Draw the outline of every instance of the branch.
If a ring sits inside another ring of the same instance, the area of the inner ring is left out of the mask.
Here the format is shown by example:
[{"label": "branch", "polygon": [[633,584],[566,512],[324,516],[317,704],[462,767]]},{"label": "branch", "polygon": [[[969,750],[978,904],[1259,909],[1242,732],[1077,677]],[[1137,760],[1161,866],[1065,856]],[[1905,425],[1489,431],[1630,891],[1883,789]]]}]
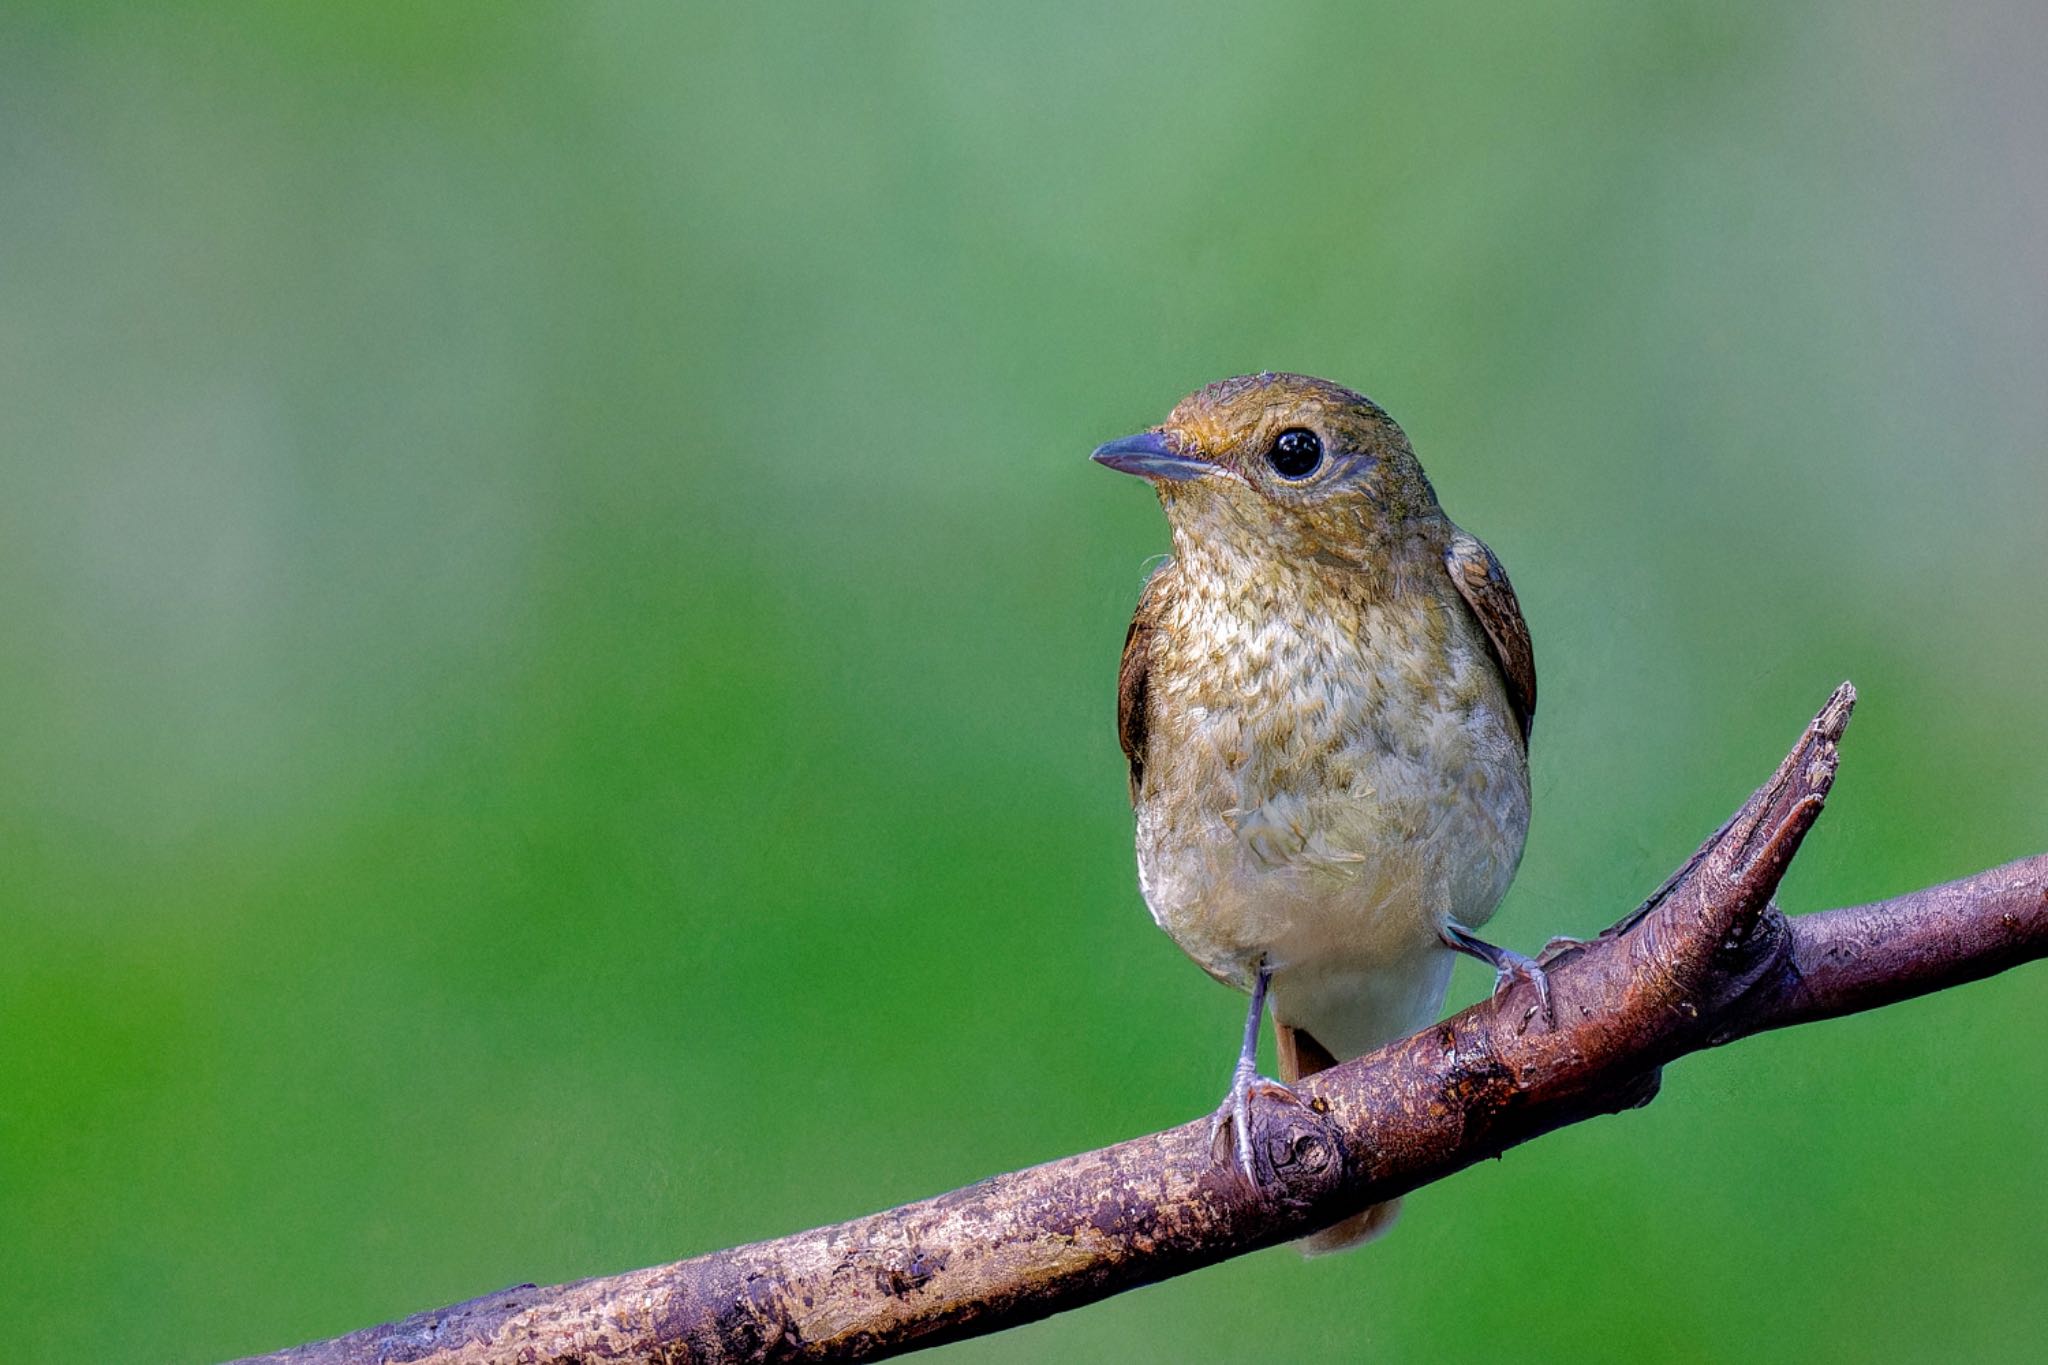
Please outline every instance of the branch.
[{"label": "branch", "polygon": [[1254,1113],[1259,1189],[1211,1152],[1206,1119],[852,1221],[650,1269],[539,1289],[530,1285],[258,1359],[280,1365],[367,1365],[371,1362],[697,1362],[870,1359],[1004,1329],[1298,1236],[1567,1124],[1649,1102],[1665,1062],[1755,1033],[1880,1006],[1982,977],[2048,954],[2048,854],[1876,904],[1787,919],[1770,899],[1830,788],[1854,690],[1840,687],[1769,781],[1642,907],[1591,942],[1555,941],[1545,953],[1556,1023],[1542,1021],[1526,987],[1517,987],[1417,1034],[1301,1083],[1305,1106],[1268,1101]]}]

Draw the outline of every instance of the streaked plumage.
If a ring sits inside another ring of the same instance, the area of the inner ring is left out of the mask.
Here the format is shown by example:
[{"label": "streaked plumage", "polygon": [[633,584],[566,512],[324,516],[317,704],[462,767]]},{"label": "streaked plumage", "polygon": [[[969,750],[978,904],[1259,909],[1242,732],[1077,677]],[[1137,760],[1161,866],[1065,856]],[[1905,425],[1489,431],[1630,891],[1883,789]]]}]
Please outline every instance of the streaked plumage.
[{"label": "streaked plumage", "polygon": [[[1153,434],[1108,447],[1097,457],[1153,478],[1172,528],[1173,553],[1144,586],[1119,669],[1119,733],[1129,764],[1141,889],[1155,919],[1213,977],[1248,991],[1267,968],[1286,1082],[1426,1025],[1441,1008],[1452,965],[1451,926],[1473,929],[1490,917],[1517,867],[1530,817],[1526,743],[1535,703],[1534,656],[1511,586],[1490,550],[1446,519],[1401,430],[1370,401],[1324,380],[1270,374],[1223,381],[1185,399]],[[1283,478],[1270,461],[1281,432],[1314,434],[1327,466],[1303,478]],[[1326,1243],[1354,1240],[1382,1215],[1324,1235]]]}]

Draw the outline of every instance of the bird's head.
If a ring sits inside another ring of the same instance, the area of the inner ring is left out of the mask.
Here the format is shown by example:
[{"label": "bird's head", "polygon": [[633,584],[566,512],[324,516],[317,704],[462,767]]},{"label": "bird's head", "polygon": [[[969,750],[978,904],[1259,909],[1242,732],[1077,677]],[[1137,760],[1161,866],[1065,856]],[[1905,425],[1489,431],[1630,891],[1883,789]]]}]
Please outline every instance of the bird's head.
[{"label": "bird's head", "polygon": [[1413,523],[1439,514],[1435,495],[1400,427],[1373,401],[1329,381],[1292,374],[1264,373],[1218,381],[1186,397],[1155,429],[1099,446],[1093,460],[1153,482],[1178,541],[1232,546],[1248,551],[1350,563],[1384,559],[1388,546]]}]

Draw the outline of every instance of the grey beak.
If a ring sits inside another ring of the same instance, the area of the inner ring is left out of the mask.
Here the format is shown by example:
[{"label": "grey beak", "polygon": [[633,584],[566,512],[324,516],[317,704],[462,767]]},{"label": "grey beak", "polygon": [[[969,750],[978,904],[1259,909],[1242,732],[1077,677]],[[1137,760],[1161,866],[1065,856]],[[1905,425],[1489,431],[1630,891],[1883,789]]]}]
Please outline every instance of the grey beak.
[{"label": "grey beak", "polygon": [[1096,462],[1115,470],[1150,480],[1184,481],[1196,478],[1214,468],[1210,463],[1199,458],[1174,454],[1162,432],[1150,431],[1108,442],[1096,448],[1091,457]]}]

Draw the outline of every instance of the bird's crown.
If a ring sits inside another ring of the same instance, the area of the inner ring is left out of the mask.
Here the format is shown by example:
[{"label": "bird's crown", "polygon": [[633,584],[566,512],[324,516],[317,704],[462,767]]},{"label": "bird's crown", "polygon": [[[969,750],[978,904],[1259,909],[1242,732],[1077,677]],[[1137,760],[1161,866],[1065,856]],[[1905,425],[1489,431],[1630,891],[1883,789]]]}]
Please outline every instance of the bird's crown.
[{"label": "bird's crown", "polygon": [[1438,513],[1435,495],[1399,425],[1372,400],[1330,381],[1301,375],[1269,372],[1217,381],[1182,399],[1158,428],[1098,448],[1097,461],[1154,482],[1176,531],[1208,536],[1252,534],[1297,553],[1340,554],[1386,540],[1403,526]]},{"label": "bird's crown", "polygon": [[1274,499],[1304,503],[1377,483],[1386,492],[1429,494],[1409,442],[1397,423],[1371,399],[1330,381],[1303,375],[1269,372],[1220,380],[1198,390],[1177,404],[1161,427],[1171,443],[1187,453],[1204,457]]}]

